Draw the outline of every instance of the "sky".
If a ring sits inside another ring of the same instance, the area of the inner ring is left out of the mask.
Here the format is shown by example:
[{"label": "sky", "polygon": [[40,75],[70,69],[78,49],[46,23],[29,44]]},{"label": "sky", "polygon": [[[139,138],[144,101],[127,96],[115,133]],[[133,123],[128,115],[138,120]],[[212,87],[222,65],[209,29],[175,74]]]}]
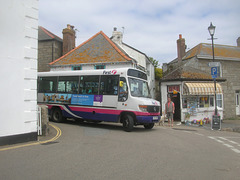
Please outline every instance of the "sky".
[{"label": "sky", "polygon": [[146,54],[146,55],[159,61],[160,66],[173,60],[177,57],[177,46],[176,42],[180,33],[185,40],[187,47],[186,52],[200,43],[211,43],[208,28],[211,22],[216,28],[214,38],[214,43],[224,45],[237,46],[236,40],[240,35],[240,0],[39,0],[39,26],[42,26],[58,36],[62,38],[62,31],[69,24],[73,25],[76,30],[76,46],[86,41],[100,31],[103,31],[108,37],[112,37],[113,28],[117,26],[117,30],[123,32],[123,42]]}]

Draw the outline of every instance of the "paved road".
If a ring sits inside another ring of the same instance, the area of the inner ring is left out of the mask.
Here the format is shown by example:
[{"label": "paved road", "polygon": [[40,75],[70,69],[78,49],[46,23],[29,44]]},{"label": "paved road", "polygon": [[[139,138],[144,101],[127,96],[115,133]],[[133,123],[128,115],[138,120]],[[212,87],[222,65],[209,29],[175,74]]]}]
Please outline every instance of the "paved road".
[{"label": "paved road", "polygon": [[31,179],[58,179],[95,180],[109,179],[113,180],[150,179],[158,180],[193,179],[217,179],[239,179],[240,173],[240,134],[228,132],[212,131],[201,128],[178,126],[171,128],[159,126],[151,130],[146,130],[140,126],[135,128],[133,132],[129,133],[123,131],[121,125],[111,124],[81,124],[73,122],[58,124],[52,123],[60,128],[62,132],[61,137],[54,141],[41,145],[34,145],[10,150],[0,151],[0,169],[1,179],[7,180],[12,179],[24,180]]}]

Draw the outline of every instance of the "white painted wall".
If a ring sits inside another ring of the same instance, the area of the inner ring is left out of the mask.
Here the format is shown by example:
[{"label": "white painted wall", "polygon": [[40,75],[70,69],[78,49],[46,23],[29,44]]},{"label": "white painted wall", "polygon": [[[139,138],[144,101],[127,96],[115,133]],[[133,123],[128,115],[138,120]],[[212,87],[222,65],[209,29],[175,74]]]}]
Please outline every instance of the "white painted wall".
[{"label": "white painted wall", "polygon": [[29,133],[37,131],[37,87],[37,65],[38,21],[38,0],[9,0],[7,1],[0,1],[0,25],[1,23],[0,34],[1,38],[0,45],[0,63],[1,61],[0,72],[1,91],[0,96],[1,101],[0,108],[1,106],[0,121],[0,137]]},{"label": "white painted wall", "polygon": [[[106,69],[122,68],[133,67],[132,63],[125,63],[123,64],[107,64],[105,65]],[[70,66],[67,66],[63,67],[51,67],[51,70],[49,71],[71,71],[72,69],[72,67]],[[96,65],[92,64],[89,64],[91,65],[84,64],[86,65],[82,65],[82,70],[94,70],[94,66]]]},{"label": "white painted wall", "polygon": [[146,59],[145,55],[144,55],[141,53],[140,53],[137,51],[123,44],[118,44],[131,58],[135,59],[138,63],[138,65],[140,65],[146,69],[147,69],[146,63]]}]

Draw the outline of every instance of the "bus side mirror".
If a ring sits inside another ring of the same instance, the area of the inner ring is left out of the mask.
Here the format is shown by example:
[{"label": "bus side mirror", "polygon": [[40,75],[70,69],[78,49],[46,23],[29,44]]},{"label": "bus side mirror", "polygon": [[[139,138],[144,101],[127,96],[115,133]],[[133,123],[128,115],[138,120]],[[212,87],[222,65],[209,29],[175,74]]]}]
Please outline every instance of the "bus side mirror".
[{"label": "bus side mirror", "polygon": [[120,81],[119,84],[120,87],[123,87],[124,83],[123,81]]}]

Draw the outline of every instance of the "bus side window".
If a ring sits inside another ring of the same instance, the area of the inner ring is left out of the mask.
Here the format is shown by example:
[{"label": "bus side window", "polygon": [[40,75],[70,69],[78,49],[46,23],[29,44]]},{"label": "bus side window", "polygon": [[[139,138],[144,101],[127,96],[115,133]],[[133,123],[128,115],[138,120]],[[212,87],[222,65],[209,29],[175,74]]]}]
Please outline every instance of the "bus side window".
[{"label": "bus side window", "polygon": [[98,94],[99,80],[99,76],[81,76],[80,81],[81,79],[80,84],[80,93],[83,94]]},{"label": "bus side window", "polygon": [[65,93],[77,94],[78,93],[78,89],[79,77],[77,76],[66,76],[62,77],[59,77],[58,86],[58,92]]},{"label": "bus side window", "polygon": [[57,82],[57,77],[40,77],[38,80],[39,85],[38,92],[41,93],[54,93],[56,92]]},{"label": "bus side window", "polygon": [[100,89],[100,94],[105,95],[116,95],[118,94],[118,90],[119,76],[117,75],[103,75],[101,76]]}]

